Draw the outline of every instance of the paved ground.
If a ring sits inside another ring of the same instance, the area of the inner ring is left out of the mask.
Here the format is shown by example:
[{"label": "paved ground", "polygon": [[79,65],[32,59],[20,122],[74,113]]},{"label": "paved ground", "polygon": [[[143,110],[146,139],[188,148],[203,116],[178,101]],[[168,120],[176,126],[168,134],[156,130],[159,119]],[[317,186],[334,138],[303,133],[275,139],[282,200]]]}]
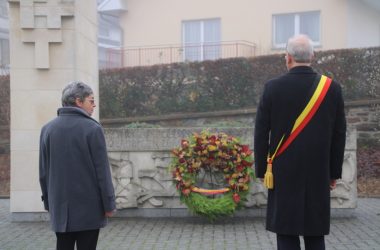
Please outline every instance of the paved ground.
[{"label": "paved ground", "polygon": [[[221,249],[261,249],[266,250],[275,249],[275,235],[264,230],[264,218],[236,219],[231,218],[223,222],[211,224],[202,219],[184,219],[174,218],[144,219],[140,218],[130,219],[121,219],[113,218],[107,227],[101,230],[98,248],[99,250],[146,249],[166,249],[170,250],[175,249],[217,250]],[[332,218],[331,234],[326,237],[327,249],[358,249],[363,250],[380,249],[380,199],[361,198],[352,218]],[[0,199],[0,250],[34,250],[55,249],[55,235],[50,231],[48,222],[11,222],[9,212],[9,199]]]}]

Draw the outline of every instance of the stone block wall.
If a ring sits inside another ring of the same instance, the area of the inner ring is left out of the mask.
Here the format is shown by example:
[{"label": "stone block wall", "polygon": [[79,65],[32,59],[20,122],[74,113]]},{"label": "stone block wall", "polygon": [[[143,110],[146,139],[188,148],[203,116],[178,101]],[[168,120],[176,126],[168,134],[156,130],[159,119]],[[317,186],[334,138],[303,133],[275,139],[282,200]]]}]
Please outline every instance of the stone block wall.
[{"label": "stone block wall", "polygon": [[349,126],[357,128],[358,133],[358,140],[361,142],[375,141],[378,144],[380,144],[380,99],[378,102],[368,103],[365,101],[354,103],[346,107],[347,121]]},{"label": "stone block wall", "polygon": [[[122,127],[130,123],[145,123],[157,125],[164,127],[208,127],[216,125],[214,124],[225,125],[228,127],[253,127],[255,122],[256,108],[248,108],[250,109],[245,109],[222,111],[198,113],[192,113],[169,115],[154,116],[134,117],[122,119],[102,119],[101,121],[104,127]],[[357,129],[357,137],[359,142],[361,141],[365,142],[369,140],[374,141],[378,144],[380,144],[380,99],[370,100],[350,101],[345,103],[345,109],[348,127]]]}]

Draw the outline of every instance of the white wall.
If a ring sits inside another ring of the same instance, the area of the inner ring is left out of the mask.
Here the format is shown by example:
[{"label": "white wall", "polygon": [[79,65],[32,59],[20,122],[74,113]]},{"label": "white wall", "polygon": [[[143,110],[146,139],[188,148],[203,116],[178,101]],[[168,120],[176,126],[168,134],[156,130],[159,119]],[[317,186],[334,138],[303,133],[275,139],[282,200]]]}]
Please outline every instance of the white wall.
[{"label": "white wall", "polygon": [[350,48],[363,47],[380,46],[380,10],[361,1],[353,0],[349,0],[348,10],[347,19],[348,17],[347,24],[348,28],[347,37],[347,42],[346,47]]}]

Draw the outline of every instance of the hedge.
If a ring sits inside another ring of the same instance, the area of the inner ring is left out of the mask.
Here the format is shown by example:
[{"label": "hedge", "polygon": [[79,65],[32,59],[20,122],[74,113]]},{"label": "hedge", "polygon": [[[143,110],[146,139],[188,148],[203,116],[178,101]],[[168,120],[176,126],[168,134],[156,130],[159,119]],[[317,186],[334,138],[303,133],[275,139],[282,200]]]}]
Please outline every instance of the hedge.
[{"label": "hedge", "polygon": [[9,75],[4,75],[6,76],[0,76],[0,126],[9,126],[10,118],[10,80]]}]

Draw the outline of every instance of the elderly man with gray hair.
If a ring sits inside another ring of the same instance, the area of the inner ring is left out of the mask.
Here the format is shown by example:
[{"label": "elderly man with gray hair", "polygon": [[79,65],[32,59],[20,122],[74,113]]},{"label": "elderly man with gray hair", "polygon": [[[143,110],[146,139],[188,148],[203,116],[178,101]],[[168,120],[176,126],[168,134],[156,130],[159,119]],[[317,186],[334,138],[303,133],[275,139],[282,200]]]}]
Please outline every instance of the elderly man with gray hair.
[{"label": "elderly man with gray hair", "polygon": [[345,144],[346,124],[342,94],[340,85],[332,79],[317,73],[310,67],[314,54],[311,40],[306,35],[299,35],[289,39],[285,59],[288,73],[267,82],[257,110],[254,139],[255,161],[256,174],[258,178],[264,178],[264,183],[268,188],[268,198],[266,222],[266,229],[277,234],[277,248],[293,250],[300,249],[300,241],[299,236],[303,236],[306,250],[316,249],[321,250],[325,249],[324,235],[329,234],[330,226],[330,190],[336,187],[336,179],[341,178]]},{"label": "elderly man with gray hair", "polygon": [[92,89],[86,84],[75,81],[65,87],[62,93],[62,107],[57,110],[58,116],[42,128],[40,138],[40,150],[39,175],[43,201],[45,209],[49,212],[52,229],[56,234],[57,240],[57,249],[73,250],[76,243],[78,250],[92,250],[96,248],[100,228],[104,227],[115,209],[115,198],[107,154],[106,145],[102,127],[97,121],[90,118],[96,106]]}]

